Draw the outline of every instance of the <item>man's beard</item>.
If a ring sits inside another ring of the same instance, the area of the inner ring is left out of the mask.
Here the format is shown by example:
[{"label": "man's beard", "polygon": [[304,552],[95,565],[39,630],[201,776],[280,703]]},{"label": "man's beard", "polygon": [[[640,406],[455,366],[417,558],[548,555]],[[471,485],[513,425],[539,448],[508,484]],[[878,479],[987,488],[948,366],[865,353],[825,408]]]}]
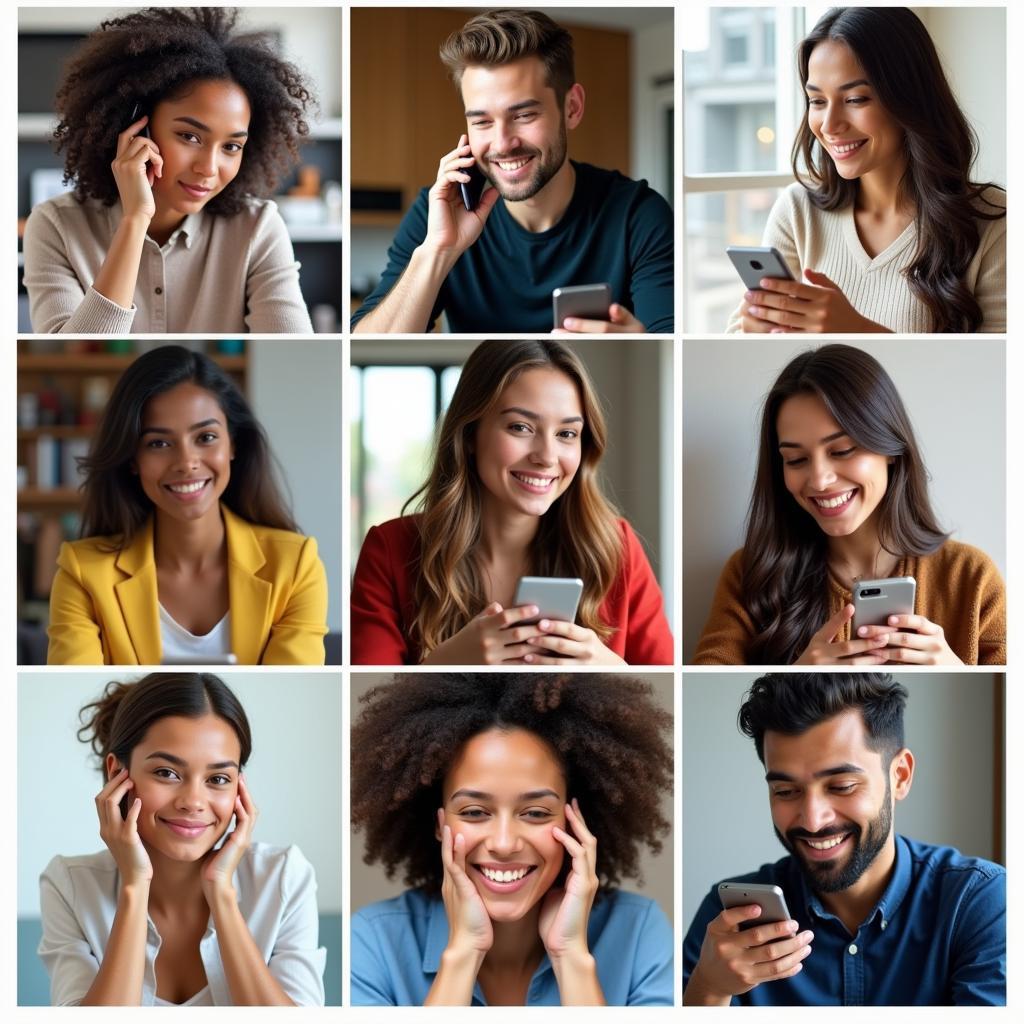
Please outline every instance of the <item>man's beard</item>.
[{"label": "man's beard", "polygon": [[[790,830],[785,836],[776,828],[775,832],[780,841],[793,855],[812,889],[819,893],[833,893],[846,890],[857,882],[883,849],[892,828],[892,811],[888,778],[882,806],[877,817],[869,822],[865,834],[860,826],[852,824],[839,828],[830,828],[816,834],[797,829]],[[803,838],[818,841],[848,833],[854,849],[845,858],[845,866],[837,863],[838,858],[827,861],[811,861],[806,858],[799,846]]]},{"label": "man's beard", "polygon": [[564,164],[567,153],[567,132],[564,116],[560,122],[558,141],[545,160],[541,151],[531,147],[521,147],[507,154],[500,154],[500,158],[503,162],[525,157],[534,157],[530,179],[520,183],[508,184],[500,178],[500,169],[492,176],[489,165],[498,161],[493,157],[487,157],[488,166],[484,170],[488,179],[506,202],[515,202],[524,201],[532,198],[547,185]]}]

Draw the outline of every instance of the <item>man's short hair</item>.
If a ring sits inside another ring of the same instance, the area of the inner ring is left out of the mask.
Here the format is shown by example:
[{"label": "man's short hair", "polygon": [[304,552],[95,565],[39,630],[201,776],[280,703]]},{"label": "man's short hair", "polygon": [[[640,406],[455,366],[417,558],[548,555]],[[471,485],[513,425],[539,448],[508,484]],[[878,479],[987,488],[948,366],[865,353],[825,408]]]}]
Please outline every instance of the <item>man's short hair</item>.
[{"label": "man's short hair", "polygon": [[461,89],[461,78],[466,68],[472,66],[497,67],[528,57],[536,57],[544,64],[547,85],[553,89],[560,107],[575,80],[573,40],[570,33],[542,12],[520,9],[498,9],[477,15],[445,40],[439,52],[442,61],[448,69],[457,89]]},{"label": "man's short hair", "polygon": [[738,715],[738,729],[754,740],[758,757],[764,765],[764,733],[774,731],[787,735],[798,735],[823,722],[850,709],[859,709],[864,722],[868,749],[882,753],[886,765],[904,745],[903,717],[908,691],[887,673],[770,673],[757,679],[746,696]]}]

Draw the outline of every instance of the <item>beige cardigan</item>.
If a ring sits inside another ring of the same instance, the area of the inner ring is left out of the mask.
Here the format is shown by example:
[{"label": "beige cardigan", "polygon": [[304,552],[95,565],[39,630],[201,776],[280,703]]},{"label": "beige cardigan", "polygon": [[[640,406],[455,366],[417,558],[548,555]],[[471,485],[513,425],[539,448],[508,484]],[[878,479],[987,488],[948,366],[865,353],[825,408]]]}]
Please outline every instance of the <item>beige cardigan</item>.
[{"label": "beige cardigan", "polygon": [[101,334],[154,333],[312,333],[312,324],[300,290],[298,270],[287,229],[273,201],[248,200],[242,210],[233,216],[214,216],[202,211],[189,215],[163,246],[146,236],[132,308],[123,308],[92,289],[122,215],[120,203],[107,207],[97,200],[79,201],[68,193],[37,205],[29,217],[24,232],[25,286],[29,294],[31,319],[34,333]]},{"label": "beige cardigan", "polygon": [[[804,268],[821,272],[838,286],[855,310],[861,315],[897,333],[929,333],[931,328],[928,310],[911,292],[902,271],[910,265],[916,246],[916,225],[912,222],[896,240],[874,258],[867,256],[856,231],[853,206],[834,211],[823,211],[812,205],[807,189],[795,182],[781,194],[770,213],[762,244],[777,247],[796,279],[803,281]],[[984,313],[980,332],[1006,333],[1006,217],[993,221],[979,220],[980,243],[964,277]],[[983,198],[1004,209],[1007,195],[999,189],[988,189]],[[728,320],[727,333],[741,332],[741,317],[739,307]]]}]

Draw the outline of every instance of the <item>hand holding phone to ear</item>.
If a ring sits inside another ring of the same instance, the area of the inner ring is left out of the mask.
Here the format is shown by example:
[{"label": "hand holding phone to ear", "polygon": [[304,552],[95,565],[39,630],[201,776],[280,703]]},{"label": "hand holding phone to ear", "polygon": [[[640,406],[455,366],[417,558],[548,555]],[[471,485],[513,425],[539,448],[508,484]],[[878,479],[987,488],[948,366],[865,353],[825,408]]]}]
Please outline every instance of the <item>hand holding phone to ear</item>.
[{"label": "hand holding phone to ear", "polygon": [[205,895],[212,908],[216,896],[227,894],[234,898],[234,875],[243,855],[250,845],[258,811],[247,788],[244,778],[240,776],[235,804],[235,826],[227,835],[220,849],[211,850],[206,856],[202,874],[202,886]]},{"label": "hand holding phone to ear", "polygon": [[[124,886],[143,884],[147,887],[153,876],[153,867],[147,852],[138,833],[137,824],[142,805],[141,799],[133,796],[134,784],[125,767],[112,776],[94,800],[99,818],[101,837],[113,856]],[[121,802],[124,797],[129,797],[129,807],[126,815],[122,815]]]},{"label": "hand holding phone to ear", "polygon": [[121,201],[124,218],[143,218],[147,223],[155,216],[156,208],[152,187],[157,178],[162,176],[163,159],[155,142],[145,134],[149,119],[146,114],[132,121],[118,136],[115,156],[111,166]]}]

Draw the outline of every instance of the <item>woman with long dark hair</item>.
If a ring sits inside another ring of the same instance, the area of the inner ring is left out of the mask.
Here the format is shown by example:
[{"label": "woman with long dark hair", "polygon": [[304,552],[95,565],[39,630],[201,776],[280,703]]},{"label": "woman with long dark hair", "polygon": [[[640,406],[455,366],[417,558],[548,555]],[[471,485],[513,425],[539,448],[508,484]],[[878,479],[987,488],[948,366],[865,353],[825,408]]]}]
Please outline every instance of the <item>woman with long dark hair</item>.
[{"label": "woman with long dark hair", "polygon": [[324,950],[319,948],[314,870],[296,846],[278,847],[251,841],[258,812],[243,775],[252,750],[251,728],[241,703],[220,678],[204,673],[153,673],[136,682],[110,682],[98,698],[81,709],[80,739],[90,744],[99,761],[105,784],[94,800],[105,851],[88,856],[56,856],[42,873],[40,901],[43,932],[39,953],[50,975],[52,1005],[323,1005]]},{"label": "woman with long dark hair", "polygon": [[326,579],[314,539],[300,535],[279,487],[267,438],[237,386],[211,358],[180,346],[162,346],[139,357],[119,379],[82,466],[84,472],[81,540],[63,544],[51,593],[48,664],[161,664],[173,659],[193,664],[233,658],[244,664],[323,664],[327,597]]},{"label": "woman with long dark hair", "polygon": [[[797,355],[783,370],[763,403],[756,478],[748,514],[744,546],[728,560],[693,661],[698,664],[1004,664],[1006,659],[1005,591],[997,569],[982,551],[951,539],[939,525],[928,496],[927,474],[906,410],[891,378],[871,355],[848,345],[829,345]],[[891,616],[884,626],[862,626],[851,636],[852,590],[856,580],[914,576],[916,593],[914,614]]]},{"label": "woman with long dark hair", "polygon": [[651,683],[619,674],[515,675],[468,673],[419,673],[370,690],[352,732],[352,826],[365,834],[365,862],[380,863],[390,877],[400,870],[409,889],[398,897],[363,907],[352,917],[352,1005],[672,1005],[673,946],[672,927],[654,900],[618,888],[622,878],[639,876],[642,847],[657,853],[671,828],[662,811],[672,790],[672,717],[653,697]]},{"label": "woman with long dark hair", "polygon": [[1006,198],[1003,189],[971,179],[978,141],[948,84],[932,40],[917,15],[907,8],[851,7],[829,9],[798,48],[798,68],[807,106],[791,154],[796,182],[781,195],[770,215],[763,242],[782,253],[796,280],[762,279],[761,290],[747,292],[728,329],[749,332],[1001,332],[1006,330]]},{"label": "woman with long dark hair", "polygon": [[[427,481],[406,505],[417,502],[418,513],[372,527],[364,541],[353,579],[351,652],[354,664],[486,664],[508,662],[532,664],[666,664],[672,662],[673,646],[658,585],[637,536],[603,495],[597,469],[606,445],[605,423],[597,396],[581,359],[559,341],[482,342],[468,358],[440,428]],[[576,622],[539,618],[536,606],[513,606],[517,581],[523,576],[576,577],[584,583]]]},{"label": "woman with long dark hair", "polygon": [[236,31],[237,10],[223,7],[147,8],[104,21],[67,63],[56,97],[56,142],[65,152],[65,176],[76,184],[73,192],[38,205],[25,227],[25,285],[30,297],[32,325],[36,333],[161,333],[312,332],[287,229],[269,196],[297,161],[313,97],[302,71],[278,57],[268,34]]}]

